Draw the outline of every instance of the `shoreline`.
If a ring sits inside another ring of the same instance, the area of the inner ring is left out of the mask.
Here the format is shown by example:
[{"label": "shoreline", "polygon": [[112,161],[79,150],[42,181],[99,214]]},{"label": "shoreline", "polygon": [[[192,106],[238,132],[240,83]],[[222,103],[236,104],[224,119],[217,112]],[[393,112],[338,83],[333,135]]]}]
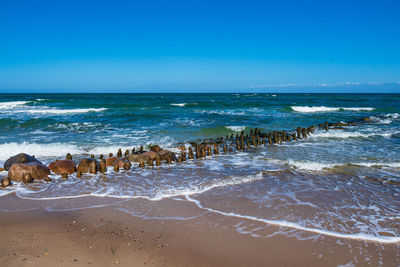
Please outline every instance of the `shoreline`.
[{"label": "shoreline", "polygon": [[[305,233],[309,238],[302,240],[294,235],[279,234],[281,228],[268,225],[262,231],[265,235],[254,236],[252,233],[238,232],[237,225],[250,223],[244,219],[231,218],[201,210],[190,202],[167,200],[158,201],[136,200],[124,200],[123,204],[135,211],[144,207],[158,214],[160,210],[170,213],[177,211],[188,219],[181,219],[173,217],[153,219],[142,216],[132,216],[113,204],[120,202],[104,204],[108,206],[64,211],[46,211],[47,204],[61,207],[70,205],[69,200],[33,201],[20,199],[14,195],[10,195],[1,202],[5,205],[16,205],[33,210],[14,212],[0,212],[2,239],[0,243],[0,266],[109,266],[113,265],[128,266],[300,266],[337,266],[347,264],[381,266],[393,266],[400,262],[398,251],[400,244],[382,244],[373,242],[359,241],[322,236],[317,238]],[[72,205],[83,206],[98,202],[98,199],[74,199]],[[290,232],[301,232],[294,230]]]}]

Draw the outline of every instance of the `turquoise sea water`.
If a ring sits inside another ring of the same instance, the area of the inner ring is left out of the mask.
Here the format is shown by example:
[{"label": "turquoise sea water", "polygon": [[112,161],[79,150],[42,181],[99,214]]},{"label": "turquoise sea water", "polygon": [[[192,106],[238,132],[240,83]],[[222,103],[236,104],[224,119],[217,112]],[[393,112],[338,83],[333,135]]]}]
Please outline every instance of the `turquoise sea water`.
[{"label": "turquoise sea water", "polygon": [[[37,199],[72,198],[88,195],[114,199],[145,198],[153,201],[168,198],[181,198],[209,211],[240,216],[262,224],[275,224],[315,234],[385,242],[399,242],[400,202],[400,94],[0,94],[0,161],[1,165],[9,156],[22,152],[34,155],[45,163],[64,156],[69,152],[77,159],[92,154],[98,155],[150,144],[158,144],[165,148],[176,150],[177,145],[198,139],[223,137],[256,127],[264,131],[283,130],[289,131],[299,127],[306,127],[326,122],[360,122],[353,126],[327,131],[319,130],[310,137],[301,141],[254,148],[246,151],[214,156],[204,160],[190,161],[184,164],[140,169],[135,166],[131,171],[116,174],[109,170],[109,183],[98,183],[100,176],[88,176],[84,180],[71,176],[66,183],[54,174],[52,184],[38,183],[29,187],[17,184],[1,191],[0,196],[15,193],[18,197]],[[258,228],[249,227],[245,229],[256,234]]]}]

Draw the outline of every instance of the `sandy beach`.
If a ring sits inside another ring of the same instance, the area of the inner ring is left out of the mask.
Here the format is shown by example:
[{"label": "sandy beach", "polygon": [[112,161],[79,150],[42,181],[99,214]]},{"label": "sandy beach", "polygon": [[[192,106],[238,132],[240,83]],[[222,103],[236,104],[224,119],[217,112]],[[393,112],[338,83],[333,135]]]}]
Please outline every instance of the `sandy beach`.
[{"label": "sandy beach", "polygon": [[[234,226],[241,220],[233,218],[224,218],[220,215],[202,211],[193,205],[176,203],[172,200],[154,201],[148,204],[163,209],[167,208],[178,209],[185,214],[190,215],[197,214],[186,219],[179,218],[154,219],[132,216],[111,204],[101,207],[64,211],[47,211],[44,207],[57,202],[76,201],[76,200],[39,201],[25,200],[10,195],[2,200],[2,205],[18,205],[22,211],[0,212],[1,229],[2,235],[0,245],[0,266],[183,266],[337,266],[341,265],[354,266],[396,266],[399,262],[398,244],[389,244],[385,245],[372,242],[339,239],[328,237],[302,240],[278,234],[268,236],[268,233],[280,232],[276,227],[270,226],[265,229],[266,236],[256,236],[244,233],[238,233]],[[144,201],[128,200],[123,204],[133,207],[142,205]],[[88,199],[78,200],[86,205]],[[369,259],[365,254],[375,256]]]}]

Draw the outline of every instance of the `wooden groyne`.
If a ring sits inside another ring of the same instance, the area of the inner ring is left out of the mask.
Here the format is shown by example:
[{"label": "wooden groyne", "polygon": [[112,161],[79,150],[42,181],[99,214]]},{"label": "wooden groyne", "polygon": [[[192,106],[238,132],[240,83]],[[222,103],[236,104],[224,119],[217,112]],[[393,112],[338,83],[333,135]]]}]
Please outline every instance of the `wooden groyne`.
[{"label": "wooden groyne", "polygon": [[61,175],[63,179],[68,179],[68,176],[76,173],[76,177],[80,177],[85,173],[95,174],[107,172],[107,167],[111,167],[115,173],[121,170],[129,171],[132,167],[142,168],[158,166],[174,162],[178,164],[183,164],[189,160],[207,159],[216,155],[234,153],[249,150],[261,146],[270,146],[299,141],[307,138],[317,130],[344,129],[343,127],[358,124],[353,122],[343,123],[329,123],[325,121],[323,124],[315,125],[305,128],[301,127],[291,130],[272,131],[266,132],[259,128],[251,128],[248,132],[242,131],[240,133],[228,135],[224,137],[212,138],[187,142],[190,146],[184,144],[178,145],[179,154],[171,151],[163,149],[157,145],[149,145],[147,152],[142,145],[139,149],[133,148],[124,152],[119,148],[116,154],[110,153],[106,159],[102,153],[96,160],[95,155],[81,159],[78,165],[74,162],[70,153],[67,154],[64,160],[57,160],[46,166],[33,156],[21,153],[10,158],[4,163],[4,169],[8,171],[8,177],[1,179],[1,187],[11,186],[13,181],[29,183],[35,180],[40,180],[51,181],[48,175],[52,174]]}]

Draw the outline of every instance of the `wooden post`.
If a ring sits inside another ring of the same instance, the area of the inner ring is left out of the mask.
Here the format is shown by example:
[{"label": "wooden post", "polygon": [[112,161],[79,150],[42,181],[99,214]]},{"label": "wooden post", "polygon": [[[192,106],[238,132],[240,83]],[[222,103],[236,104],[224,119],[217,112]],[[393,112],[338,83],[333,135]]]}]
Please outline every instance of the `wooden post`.
[{"label": "wooden post", "polygon": [[194,155],[193,152],[192,147],[189,147],[188,152],[189,150],[189,159],[194,159]]}]

